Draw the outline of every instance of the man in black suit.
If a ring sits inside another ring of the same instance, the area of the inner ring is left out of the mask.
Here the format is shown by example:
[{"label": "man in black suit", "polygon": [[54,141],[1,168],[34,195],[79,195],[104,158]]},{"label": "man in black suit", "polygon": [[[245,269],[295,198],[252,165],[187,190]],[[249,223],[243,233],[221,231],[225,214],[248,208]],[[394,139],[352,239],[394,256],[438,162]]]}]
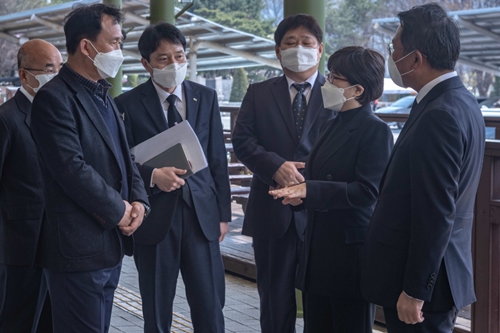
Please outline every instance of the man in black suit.
[{"label": "man in black suit", "polygon": [[154,168],[144,165],[138,166],[151,200],[152,213],[147,222],[136,234],[134,259],[139,273],[139,285],[142,299],[145,322],[145,332],[170,332],[177,277],[181,270],[195,332],[218,333],[224,332],[224,317],[222,311],[225,300],[224,270],[219,245],[228,230],[228,223],[231,219],[230,196],[226,151],[223,139],[222,125],[216,91],[185,79],[187,66],[185,54],[186,41],[179,29],[169,23],[159,23],[146,28],[139,40],[138,47],[142,57],[141,62],[152,78],[147,82],[116,98],[117,105],[124,117],[129,145],[134,146],[164,131],[186,119],[194,129],[208,161],[208,167],[185,179],[180,178],[187,172],[173,167]]},{"label": "man in black suit", "polygon": [[41,233],[40,262],[44,269],[53,306],[54,332],[108,332],[114,293],[117,286],[124,253],[131,254],[133,244],[130,236],[141,224],[148,207],[148,200],[141,177],[129,154],[123,123],[116,107],[108,92],[110,85],[105,79],[116,75],[123,59],[120,52],[122,14],[118,9],[101,4],[77,6],[66,18],[65,30],[68,59],[57,76],[38,92],[33,102],[31,131],[38,148],[43,178],[46,213]]},{"label": "man in black suit", "polygon": [[318,136],[320,128],[326,120],[334,116],[335,112],[324,108],[321,93],[321,87],[325,82],[325,77],[318,72],[318,64],[323,51],[322,37],[323,33],[316,20],[309,15],[299,14],[288,17],[280,23],[275,32],[276,54],[282,65],[285,76],[250,85],[242,103],[233,133],[232,140],[235,154],[254,174],[243,226],[243,234],[253,237],[253,244],[257,273],[257,283],[260,299],[260,319],[262,332],[277,333],[294,332],[296,312],[295,287],[295,278],[299,255],[301,251],[307,218],[306,211],[295,212],[288,206],[284,206],[268,194],[270,187],[281,187],[304,181],[304,177],[299,170],[304,168],[307,157]]},{"label": "man in black suit", "polygon": [[452,332],[459,309],[475,301],[472,271],[471,240],[474,204],[483,159],[485,135],[482,115],[475,99],[464,86],[454,69],[460,50],[459,32],[456,24],[438,4],[429,3],[398,14],[401,23],[390,46],[389,71],[396,84],[415,89],[418,93],[409,117],[395,145],[381,183],[379,200],[372,218],[366,245],[366,263],[362,280],[362,290],[367,300],[383,306],[388,332]]},{"label": "man in black suit", "polygon": [[[47,290],[42,268],[34,266],[44,209],[40,168],[38,162],[36,148],[30,133],[30,121],[31,103],[37,91],[49,80],[57,74],[62,65],[62,56],[52,44],[35,38],[23,44],[18,53],[18,71],[22,85],[13,98],[0,106],[0,332],[36,332],[40,314],[37,310],[37,304],[43,305]],[[38,332],[52,332],[50,310],[39,319]],[[50,305],[47,297],[48,310]]]}]

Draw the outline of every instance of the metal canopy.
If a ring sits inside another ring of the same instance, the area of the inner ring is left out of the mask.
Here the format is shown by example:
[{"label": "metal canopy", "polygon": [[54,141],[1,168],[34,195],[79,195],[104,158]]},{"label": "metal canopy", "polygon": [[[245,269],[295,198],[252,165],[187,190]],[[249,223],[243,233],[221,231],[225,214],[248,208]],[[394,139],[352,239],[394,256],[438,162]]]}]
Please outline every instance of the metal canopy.
[{"label": "metal canopy", "polygon": [[[459,62],[479,70],[484,71],[500,76],[500,7],[471,10],[449,12],[448,15],[456,20],[459,26],[461,43],[461,50]],[[374,19],[372,22],[376,30],[393,37],[399,25],[399,18],[385,18],[383,19]]]},{"label": "metal canopy", "polygon": [[[184,12],[176,21],[176,25],[187,38],[187,53],[190,57],[190,63],[194,61],[191,65],[195,70],[202,71],[267,65],[276,68],[281,69],[279,62],[276,58],[274,41],[223,26],[188,12]],[[63,29],[63,20],[75,4],[82,3],[95,3],[95,0],[83,0],[52,6],[46,7],[0,16],[0,37],[21,44],[30,39],[38,38],[43,39],[55,45],[66,58],[65,36]],[[129,0],[123,0],[122,7],[125,17],[123,25],[123,30],[128,32],[123,45],[124,62],[122,66],[124,73],[135,73],[146,72],[140,62],[141,57],[137,48],[137,42],[143,31],[149,24],[149,1]],[[176,8],[176,13],[181,9]]]}]

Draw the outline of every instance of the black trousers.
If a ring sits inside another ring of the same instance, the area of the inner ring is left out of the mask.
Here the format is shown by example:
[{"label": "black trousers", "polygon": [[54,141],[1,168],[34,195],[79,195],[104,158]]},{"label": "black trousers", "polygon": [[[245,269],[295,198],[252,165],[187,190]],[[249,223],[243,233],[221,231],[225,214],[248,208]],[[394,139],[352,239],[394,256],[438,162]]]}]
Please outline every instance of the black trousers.
[{"label": "black trousers", "polygon": [[121,268],[121,262],[117,266],[110,268],[86,272],[62,272],[50,269],[44,269],[51,299],[54,330],[55,333],[105,333],[109,331],[113,302],[114,292],[118,284]]},{"label": "black trousers", "polygon": [[144,329],[145,333],[166,333],[171,331],[173,306],[179,270],[182,275],[195,333],[224,333],[224,318],[222,310],[225,302],[225,279],[224,272],[218,239],[211,241],[207,240],[202,231],[194,210],[187,205],[183,200],[179,200],[172,225],[164,240],[156,245],[135,244],[134,258],[139,275],[139,284],[142,300],[145,325]]},{"label": "black trousers", "polygon": [[295,283],[300,253],[302,249],[303,243],[298,236],[294,221],[292,220],[288,229],[280,239],[265,239],[253,238],[253,244],[256,268],[257,272],[257,284],[260,300],[260,324],[262,333],[291,333],[295,332],[296,313],[297,311],[295,293]]},{"label": "black trousers", "polygon": [[304,295],[306,308],[305,319],[306,333],[372,333],[372,329],[374,321],[375,307],[373,304],[361,299],[343,299],[307,293]]},{"label": "black trousers", "polygon": [[48,333],[52,332],[52,324],[50,308],[50,302],[47,296],[47,288],[43,273],[43,269],[39,267],[6,265],[0,264],[0,333],[24,332],[31,333],[35,332]]},{"label": "black trousers", "polygon": [[459,310],[454,307],[448,311],[437,312],[425,311],[423,312],[424,320],[422,323],[412,325],[410,324],[406,324],[399,320],[396,308],[388,308],[384,307],[384,314],[387,328],[389,333],[452,333]]}]

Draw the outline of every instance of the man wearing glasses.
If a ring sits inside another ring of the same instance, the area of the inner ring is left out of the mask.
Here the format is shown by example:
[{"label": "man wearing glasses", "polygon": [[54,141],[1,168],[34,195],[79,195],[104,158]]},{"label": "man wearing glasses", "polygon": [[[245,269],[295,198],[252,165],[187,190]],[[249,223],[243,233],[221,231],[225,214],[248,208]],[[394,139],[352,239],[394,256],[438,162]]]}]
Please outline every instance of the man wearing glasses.
[{"label": "man wearing glasses", "polygon": [[51,43],[36,39],[23,44],[18,53],[18,71],[22,85],[13,98],[0,107],[0,332],[36,332],[39,318],[38,332],[52,332],[50,313],[44,311],[42,318],[37,308],[41,310],[47,291],[42,268],[33,266],[35,259],[42,218],[44,213],[44,203],[41,191],[41,176],[35,146],[30,133],[31,104],[36,93],[42,86],[57,74],[62,65],[62,57],[58,50]]},{"label": "man wearing glasses", "polygon": [[454,70],[460,51],[460,37],[457,25],[437,3],[429,3],[399,13],[400,25],[389,47],[388,65],[390,76],[398,86],[414,88],[418,93],[408,119],[397,140],[380,186],[380,195],[371,222],[366,244],[366,265],[362,279],[362,287],[365,298],[369,301],[383,306],[388,332],[444,333],[453,331],[454,323],[461,308],[475,301],[471,247],[471,240],[475,198],[483,160],[485,136],[484,121],[475,98],[466,88]]}]

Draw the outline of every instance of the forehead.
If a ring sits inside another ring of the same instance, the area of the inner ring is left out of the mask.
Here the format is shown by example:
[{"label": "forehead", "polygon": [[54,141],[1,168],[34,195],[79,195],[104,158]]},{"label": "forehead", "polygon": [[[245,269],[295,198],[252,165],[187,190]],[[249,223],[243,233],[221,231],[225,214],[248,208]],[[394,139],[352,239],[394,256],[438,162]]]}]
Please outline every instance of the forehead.
[{"label": "forehead", "polygon": [[163,39],[162,39],[159,44],[157,49],[153,53],[153,55],[173,54],[178,53],[184,53],[184,51],[183,46],[179,44],[175,44],[167,40]]},{"label": "forehead", "polygon": [[54,66],[58,66],[62,63],[62,59],[61,55],[57,50],[57,49],[48,45],[44,45],[40,47],[37,47],[36,54],[32,54],[29,58],[31,63],[33,67],[40,68],[50,67]]},{"label": "forehead", "polygon": [[101,23],[102,29],[98,37],[98,38],[102,37],[107,39],[110,38],[114,39],[123,37],[122,35],[121,28],[120,24],[115,21],[114,18],[108,15],[103,15],[103,17]]},{"label": "forehead", "polygon": [[391,43],[399,45],[401,42],[401,37],[402,29],[401,25],[400,25],[397,30],[395,35],[394,36]]},{"label": "forehead", "polygon": [[290,39],[312,39],[317,42],[318,42],[315,35],[309,30],[306,28],[302,26],[301,26],[294,29],[290,30],[287,31],[283,37],[283,40]]}]

